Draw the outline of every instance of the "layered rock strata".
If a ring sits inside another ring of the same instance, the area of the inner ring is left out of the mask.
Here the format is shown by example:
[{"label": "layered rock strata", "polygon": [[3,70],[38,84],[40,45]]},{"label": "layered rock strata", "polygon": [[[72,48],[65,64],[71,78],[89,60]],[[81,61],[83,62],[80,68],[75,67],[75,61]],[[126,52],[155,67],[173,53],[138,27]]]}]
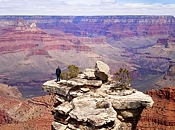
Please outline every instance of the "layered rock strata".
[{"label": "layered rock strata", "polygon": [[155,90],[149,90],[147,93],[152,97],[155,102],[152,108],[145,109],[142,113],[140,121],[138,123],[137,129],[140,130],[174,130],[175,128],[175,91],[175,87],[167,87],[163,88]]},{"label": "layered rock strata", "polygon": [[7,85],[1,84],[0,85],[0,130],[49,130],[51,129],[51,125],[50,125],[53,120],[53,118],[52,114],[50,110],[53,105],[52,95],[49,95],[37,97],[26,100],[22,98],[22,95],[16,87],[12,87]]},{"label": "layered rock strata", "polygon": [[[119,82],[114,81],[108,73],[107,80],[102,78],[107,76],[103,71],[99,71],[103,68],[110,68],[106,64],[98,60],[95,66],[95,70],[91,69],[87,69],[84,74],[79,74],[77,77],[66,81],[62,80],[59,82],[55,82],[55,80],[48,81],[44,83],[42,88],[46,92],[54,93],[57,101],[54,105],[52,112],[54,116],[54,120],[52,123],[52,130],[82,130],[86,129],[93,130],[97,129],[116,130],[135,130],[138,121],[141,113],[144,108],[148,106],[151,107],[154,102],[150,96],[131,88],[127,89],[128,90],[123,90],[118,86]],[[97,77],[98,74],[102,75]],[[98,67],[100,63],[100,69]],[[92,78],[86,78],[90,76]],[[95,73],[94,75],[91,73]]]}]

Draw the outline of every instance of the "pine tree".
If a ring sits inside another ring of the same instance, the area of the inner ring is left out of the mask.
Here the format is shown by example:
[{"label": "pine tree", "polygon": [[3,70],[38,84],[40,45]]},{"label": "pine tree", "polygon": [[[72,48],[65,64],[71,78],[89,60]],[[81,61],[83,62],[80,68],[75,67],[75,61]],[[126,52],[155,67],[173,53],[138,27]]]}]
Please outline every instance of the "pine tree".
[{"label": "pine tree", "polygon": [[116,77],[117,82],[118,80],[119,86],[120,87],[123,89],[128,89],[131,81],[132,80],[130,76],[130,72],[125,68],[120,68],[119,71],[114,74]]}]

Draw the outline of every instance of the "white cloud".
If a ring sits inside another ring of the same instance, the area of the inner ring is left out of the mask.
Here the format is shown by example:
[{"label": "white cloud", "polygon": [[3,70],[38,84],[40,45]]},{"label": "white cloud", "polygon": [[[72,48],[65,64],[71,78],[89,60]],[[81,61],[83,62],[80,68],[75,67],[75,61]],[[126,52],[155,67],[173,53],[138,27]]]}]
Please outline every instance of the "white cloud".
[{"label": "white cloud", "polygon": [[102,3],[115,3],[115,0],[101,0]]},{"label": "white cloud", "polygon": [[83,1],[77,0],[65,0],[66,3],[70,5],[98,5],[99,4],[101,0],[81,0]]},{"label": "white cloud", "polygon": [[[65,1],[52,0],[48,1],[48,0],[39,1],[29,0],[23,1],[25,0],[18,0],[18,2],[17,2],[10,0],[0,0],[0,15],[7,15],[5,14],[12,15],[174,15],[175,17],[175,4],[156,4],[132,3],[115,3],[115,0],[95,0],[95,3],[94,0],[83,1],[75,0],[63,0]],[[112,4],[104,4],[106,3],[114,3]]]}]

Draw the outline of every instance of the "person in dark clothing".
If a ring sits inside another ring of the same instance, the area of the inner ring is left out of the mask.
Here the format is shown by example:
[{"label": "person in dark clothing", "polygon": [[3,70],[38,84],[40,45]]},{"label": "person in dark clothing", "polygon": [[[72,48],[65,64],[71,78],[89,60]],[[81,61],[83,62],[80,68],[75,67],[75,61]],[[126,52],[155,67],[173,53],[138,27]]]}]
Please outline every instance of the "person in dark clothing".
[{"label": "person in dark clothing", "polygon": [[60,81],[60,77],[61,71],[58,65],[58,68],[56,70],[56,74],[57,78],[56,82]]}]

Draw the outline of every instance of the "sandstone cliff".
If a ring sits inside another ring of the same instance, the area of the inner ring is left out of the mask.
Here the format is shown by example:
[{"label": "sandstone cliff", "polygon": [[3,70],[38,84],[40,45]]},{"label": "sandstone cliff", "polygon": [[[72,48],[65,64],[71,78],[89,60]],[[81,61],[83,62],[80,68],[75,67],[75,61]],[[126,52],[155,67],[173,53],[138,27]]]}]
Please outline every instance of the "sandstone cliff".
[{"label": "sandstone cliff", "polygon": [[[154,102],[154,104],[152,108],[150,110],[150,108],[143,110],[143,112],[141,116],[141,119],[138,124],[138,130],[152,130],[156,128],[156,129],[169,130],[174,130],[175,128],[175,106],[174,108],[175,102],[175,90],[174,83],[175,77],[174,79],[175,73],[175,66],[173,62],[169,67],[170,68],[166,71],[165,75],[160,78],[159,78],[157,82],[155,82],[155,87],[158,89],[152,90],[148,90],[147,93],[149,95],[153,98]],[[163,40],[162,42],[164,42]]]},{"label": "sandstone cliff", "polygon": [[128,87],[126,90],[124,90],[116,84],[120,84],[120,82],[117,82],[112,79],[110,73],[110,69],[108,65],[100,61],[96,61],[95,69],[86,69],[83,74],[79,74],[78,77],[68,80],[62,80],[59,82],[55,82],[55,80],[48,81],[44,83],[42,88],[45,92],[49,92],[55,94],[55,98],[57,101],[54,105],[52,112],[54,116],[54,120],[52,123],[52,130],[75,130],[79,129],[80,130],[87,129],[92,130],[96,129],[105,130],[135,130],[138,121],[141,113],[144,108],[148,106],[151,107],[154,103],[151,97],[136,90]]},{"label": "sandstone cliff", "polygon": [[175,88],[173,87],[167,87],[156,90],[149,90],[147,93],[153,98],[154,102],[154,104],[152,108],[148,108],[142,111],[141,118],[139,122],[138,123],[138,127],[137,125],[138,130],[153,130],[155,129],[160,130],[158,129],[165,130],[174,130],[175,128],[175,106]]}]

